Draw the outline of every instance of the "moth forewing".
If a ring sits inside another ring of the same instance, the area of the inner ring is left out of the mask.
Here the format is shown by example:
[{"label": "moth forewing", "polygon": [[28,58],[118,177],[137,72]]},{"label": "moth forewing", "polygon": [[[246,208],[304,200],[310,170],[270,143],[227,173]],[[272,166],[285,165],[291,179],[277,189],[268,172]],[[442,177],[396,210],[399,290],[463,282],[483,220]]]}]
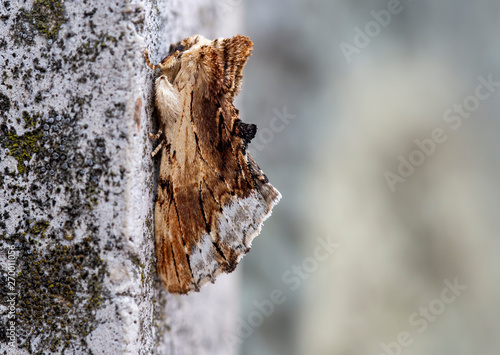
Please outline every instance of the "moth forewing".
[{"label": "moth forewing", "polygon": [[155,86],[155,103],[160,119],[160,128],[163,132],[161,161],[155,210],[155,233],[158,273],[163,284],[173,293],[186,293],[197,290],[208,281],[214,282],[217,275],[234,270],[242,256],[249,251],[253,238],[259,234],[263,223],[270,215],[273,207],[282,196],[268,181],[265,175],[246,151],[247,146],[255,135],[255,126],[241,122],[233,101],[241,86],[242,70],[251,54],[253,44],[248,37],[238,35],[228,39],[219,39],[212,41],[198,35],[185,39],[172,47],[172,52],[157,65],[151,65],[146,52],[146,62],[151,69],[160,69]]}]

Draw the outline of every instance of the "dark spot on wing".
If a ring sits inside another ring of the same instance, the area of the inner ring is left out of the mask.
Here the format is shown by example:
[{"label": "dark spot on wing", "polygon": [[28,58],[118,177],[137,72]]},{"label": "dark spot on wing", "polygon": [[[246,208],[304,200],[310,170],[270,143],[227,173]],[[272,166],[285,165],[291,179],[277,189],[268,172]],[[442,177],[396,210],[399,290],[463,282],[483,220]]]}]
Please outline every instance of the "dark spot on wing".
[{"label": "dark spot on wing", "polygon": [[254,124],[248,124],[243,122],[239,119],[237,119],[234,123],[234,133],[238,136],[246,141],[246,143],[250,143],[251,140],[255,137],[257,130],[257,126]]}]

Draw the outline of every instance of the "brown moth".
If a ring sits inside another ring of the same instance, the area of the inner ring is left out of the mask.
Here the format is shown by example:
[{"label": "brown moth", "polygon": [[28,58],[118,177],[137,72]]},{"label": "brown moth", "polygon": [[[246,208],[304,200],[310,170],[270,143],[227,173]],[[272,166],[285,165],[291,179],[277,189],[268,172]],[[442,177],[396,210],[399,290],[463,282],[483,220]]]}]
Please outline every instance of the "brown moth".
[{"label": "brown moth", "polygon": [[161,281],[171,293],[186,293],[199,290],[207,281],[213,282],[220,273],[234,271],[240,259],[250,250],[252,239],[260,233],[262,223],[270,216],[272,208],[282,196],[269,182],[254,160],[246,151],[247,146],[256,133],[256,125],[242,123],[232,101],[240,89],[243,68],[251,54],[253,44],[248,37],[238,35],[232,38],[211,41],[197,34],[171,46],[170,54],[156,65],[150,63],[147,51],[145,52],[146,62],[150,68],[160,70],[155,82],[155,103],[160,123],[160,131],[152,138],[159,139],[163,132],[163,138],[153,155],[161,151],[161,162],[155,211],[155,229],[157,268]]}]

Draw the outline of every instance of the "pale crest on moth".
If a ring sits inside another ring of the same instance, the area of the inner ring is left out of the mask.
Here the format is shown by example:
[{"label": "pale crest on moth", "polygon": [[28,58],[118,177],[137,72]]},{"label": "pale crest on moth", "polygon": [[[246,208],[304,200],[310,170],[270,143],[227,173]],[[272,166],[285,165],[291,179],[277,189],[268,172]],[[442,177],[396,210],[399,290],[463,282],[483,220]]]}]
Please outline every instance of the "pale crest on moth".
[{"label": "pale crest on moth", "polygon": [[146,51],[146,62],[150,68],[160,70],[155,82],[155,104],[160,124],[160,132],[153,138],[162,138],[153,155],[161,151],[161,162],[155,211],[155,230],[157,265],[159,275],[162,282],[171,293],[186,293],[198,289],[208,281],[213,282],[219,273],[233,271],[242,256],[249,251],[254,237],[260,233],[262,223],[270,216],[272,208],[282,196],[270,183],[251,156],[246,151],[246,147],[256,133],[256,125],[242,123],[232,101],[241,88],[242,70],[251,53],[253,45],[248,37],[238,35],[232,38],[211,41],[197,34],[171,46],[170,54],[157,65],[151,65]]}]

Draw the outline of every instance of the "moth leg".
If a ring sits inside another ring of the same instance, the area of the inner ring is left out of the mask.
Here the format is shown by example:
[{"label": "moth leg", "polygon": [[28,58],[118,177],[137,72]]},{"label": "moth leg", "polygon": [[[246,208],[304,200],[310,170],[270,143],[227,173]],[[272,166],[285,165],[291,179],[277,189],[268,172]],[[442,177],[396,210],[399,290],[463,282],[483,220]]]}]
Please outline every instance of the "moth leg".
[{"label": "moth leg", "polygon": [[179,66],[179,60],[178,55],[179,51],[177,51],[172,55],[170,55],[164,58],[161,63],[157,64],[153,64],[150,62],[148,50],[147,49],[144,51],[145,59],[146,63],[150,69],[154,70],[156,69],[160,69],[163,71],[167,71],[174,70],[175,72],[175,68]]},{"label": "moth leg", "polygon": [[159,139],[161,137],[162,133],[163,133],[161,129],[160,129],[157,134],[149,133],[149,134],[150,139]]},{"label": "moth leg", "polygon": [[158,153],[160,151],[164,144],[164,141],[162,141],[151,154],[151,157],[154,158]]},{"label": "moth leg", "polygon": [[144,52],[145,58],[146,63],[150,69],[154,70],[161,67],[158,65],[153,65],[150,61],[149,56],[147,48]]}]

